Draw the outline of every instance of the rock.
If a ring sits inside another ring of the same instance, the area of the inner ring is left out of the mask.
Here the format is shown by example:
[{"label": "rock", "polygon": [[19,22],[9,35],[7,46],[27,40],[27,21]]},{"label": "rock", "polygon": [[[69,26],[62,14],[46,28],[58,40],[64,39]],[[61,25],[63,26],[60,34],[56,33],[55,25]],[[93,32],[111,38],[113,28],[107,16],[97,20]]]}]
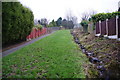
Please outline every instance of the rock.
[{"label": "rock", "polygon": [[85,47],[81,45],[80,46],[81,49],[85,49]]},{"label": "rock", "polygon": [[99,65],[98,67],[97,65],[97,69],[103,72],[104,71],[106,70],[103,65]]},{"label": "rock", "polygon": [[86,53],[86,49],[82,49],[82,52],[85,53]]},{"label": "rock", "polygon": [[87,52],[89,53],[86,53],[87,56],[93,56],[93,53]]},{"label": "rock", "polygon": [[79,45],[82,43],[78,42]]},{"label": "rock", "polygon": [[75,41],[76,43],[80,41],[76,39]]},{"label": "rock", "polygon": [[97,62],[101,62],[100,61],[99,59],[94,57],[90,57],[89,60],[91,63],[96,64]]}]

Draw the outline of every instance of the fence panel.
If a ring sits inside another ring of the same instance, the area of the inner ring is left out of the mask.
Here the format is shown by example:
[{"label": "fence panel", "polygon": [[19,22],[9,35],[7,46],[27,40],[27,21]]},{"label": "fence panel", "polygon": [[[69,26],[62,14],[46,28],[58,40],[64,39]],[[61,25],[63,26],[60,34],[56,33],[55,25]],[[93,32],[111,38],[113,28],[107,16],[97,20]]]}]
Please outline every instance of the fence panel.
[{"label": "fence panel", "polygon": [[106,21],[102,21],[101,24],[101,35],[106,35]]},{"label": "fence panel", "polygon": [[111,18],[113,19],[109,19],[108,22],[108,36],[112,35],[116,35],[116,18]]},{"label": "fence panel", "polygon": [[88,26],[88,32],[92,33],[93,31],[93,23],[89,23]]},{"label": "fence panel", "polygon": [[32,29],[31,33],[26,37],[27,40],[35,38],[40,36],[46,33],[47,29],[45,28],[41,29],[43,30],[38,29],[34,28],[36,29]]},{"label": "fence panel", "polygon": [[120,18],[118,18],[118,38],[120,38]]},{"label": "fence panel", "polygon": [[96,25],[96,34],[99,34],[100,32],[99,26],[99,22],[97,22]]},{"label": "fence panel", "polygon": [[48,27],[47,30],[48,33],[50,33],[57,30],[60,30],[60,27]]}]

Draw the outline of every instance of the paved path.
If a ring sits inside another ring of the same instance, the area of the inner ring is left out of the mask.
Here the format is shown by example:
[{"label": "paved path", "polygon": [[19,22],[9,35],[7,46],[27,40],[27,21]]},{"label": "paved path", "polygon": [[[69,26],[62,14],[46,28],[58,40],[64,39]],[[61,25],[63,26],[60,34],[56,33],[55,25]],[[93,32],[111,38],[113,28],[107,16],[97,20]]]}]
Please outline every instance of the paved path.
[{"label": "paved path", "polygon": [[[26,42],[26,43],[21,45],[14,48],[12,48],[1,53],[0,54],[2,54],[3,57],[8,55],[8,54],[12,53],[21,48],[32,43],[34,43],[34,42],[39,40],[45,37],[50,35],[51,34],[46,34],[46,35],[41,36],[28,42]],[[52,34],[53,33],[55,32],[50,33]]]}]

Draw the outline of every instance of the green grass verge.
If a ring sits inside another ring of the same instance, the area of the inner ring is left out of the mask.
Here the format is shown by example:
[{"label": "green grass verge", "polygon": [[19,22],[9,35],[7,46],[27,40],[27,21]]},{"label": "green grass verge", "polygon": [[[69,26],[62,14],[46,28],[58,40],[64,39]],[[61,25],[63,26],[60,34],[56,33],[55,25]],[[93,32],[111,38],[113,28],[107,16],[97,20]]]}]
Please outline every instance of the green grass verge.
[{"label": "green grass verge", "polygon": [[3,78],[39,78],[60,78],[85,78],[85,74],[83,70],[83,63],[84,65],[87,61],[87,60],[86,56],[81,53],[77,45],[74,43],[73,38],[70,34],[70,31],[68,30],[61,30],[54,33],[53,34],[42,39],[21,49],[7,56],[3,57],[3,66],[2,64],[3,70]]}]

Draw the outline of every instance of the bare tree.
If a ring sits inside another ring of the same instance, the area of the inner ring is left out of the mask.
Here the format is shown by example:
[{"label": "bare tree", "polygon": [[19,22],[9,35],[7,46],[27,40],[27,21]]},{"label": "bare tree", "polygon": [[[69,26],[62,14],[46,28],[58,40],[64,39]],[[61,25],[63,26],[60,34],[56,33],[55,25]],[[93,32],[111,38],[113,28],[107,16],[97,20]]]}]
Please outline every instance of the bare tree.
[{"label": "bare tree", "polygon": [[48,25],[48,20],[45,18],[40,19],[42,20],[38,20],[39,24],[46,26]]},{"label": "bare tree", "polygon": [[91,16],[97,14],[97,11],[94,10],[90,10],[89,13],[90,17],[93,17]]},{"label": "bare tree", "polygon": [[82,20],[88,20],[90,16],[88,12],[84,12],[83,14],[82,12]]},{"label": "bare tree", "polygon": [[90,10],[87,12],[82,13],[82,20],[87,20],[93,16],[91,15],[94,15],[98,12],[94,10]]},{"label": "bare tree", "polygon": [[34,21],[35,26],[36,25],[38,24],[38,20],[36,18]]},{"label": "bare tree", "polygon": [[77,25],[78,23],[77,19],[79,19],[75,16],[73,16],[71,21],[72,21],[74,25]]},{"label": "bare tree", "polygon": [[72,19],[73,14],[71,10],[70,9],[66,11],[66,19],[67,21],[71,21]]},{"label": "bare tree", "polygon": [[77,24],[77,20],[78,18],[72,13],[72,9],[71,11],[70,9],[66,11],[66,20],[68,21],[72,21],[75,26]]}]

